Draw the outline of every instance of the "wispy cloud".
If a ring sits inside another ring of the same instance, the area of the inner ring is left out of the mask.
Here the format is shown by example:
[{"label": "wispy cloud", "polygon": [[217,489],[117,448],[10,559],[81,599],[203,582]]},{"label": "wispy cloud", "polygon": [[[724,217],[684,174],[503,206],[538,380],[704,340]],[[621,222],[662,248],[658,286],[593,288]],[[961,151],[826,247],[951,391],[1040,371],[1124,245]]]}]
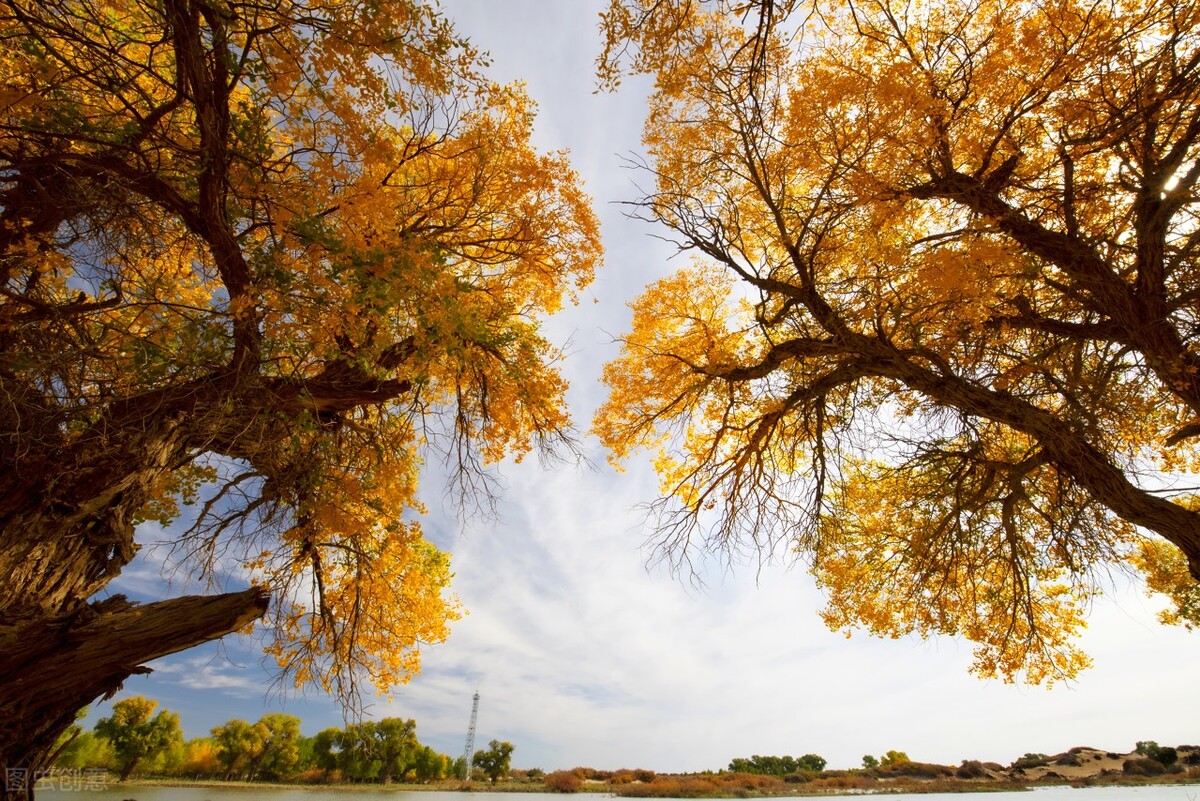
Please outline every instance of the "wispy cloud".
[{"label": "wispy cloud", "polygon": [[233,662],[227,654],[218,653],[213,655],[183,656],[174,661],[157,663],[154,668],[164,682],[192,690],[219,690],[221,695],[232,695],[247,698],[263,696],[263,679],[256,660],[240,664]]}]

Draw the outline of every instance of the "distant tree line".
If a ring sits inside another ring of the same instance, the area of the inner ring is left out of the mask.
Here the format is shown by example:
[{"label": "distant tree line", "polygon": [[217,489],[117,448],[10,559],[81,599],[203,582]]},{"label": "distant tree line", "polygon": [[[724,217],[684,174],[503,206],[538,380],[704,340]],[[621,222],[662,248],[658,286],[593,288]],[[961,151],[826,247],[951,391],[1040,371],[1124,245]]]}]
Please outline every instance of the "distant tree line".
[{"label": "distant tree line", "polygon": [[[90,732],[76,724],[60,740],[55,766],[68,769],[104,768],[115,772],[123,780],[135,773],[194,779],[209,778],[244,781],[283,781],[381,783],[397,781],[427,783],[463,775],[465,766],[463,758],[454,759],[418,742],[414,719],[390,718],[327,728],[310,737],[302,735],[300,718],[282,713],[269,713],[253,723],[236,718],[213,728],[210,736],[184,740],[178,715],[163,709],[156,714],[157,701],[137,696],[115,702],[112,715],[99,720]],[[508,772],[513,745],[493,741],[490,751],[478,751],[472,762],[494,781]]]},{"label": "distant tree line", "polygon": [[766,756],[754,755],[749,758],[736,758],[730,761],[728,769],[732,772],[760,775],[785,776],[798,773],[802,771],[816,773],[823,771],[827,763],[824,758],[816,754],[809,753],[799,757],[785,756]]},{"label": "distant tree line", "polygon": [[[800,774],[818,774],[825,770],[827,762],[821,755],[810,753],[799,757],[785,756],[767,756],[755,755],[748,758],[735,758],[729,763],[728,770],[735,773],[784,777]],[[882,767],[886,768],[905,764],[911,761],[906,752],[895,750],[890,750],[878,758],[869,754],[862,758],[863,769],[870,770]]]}]

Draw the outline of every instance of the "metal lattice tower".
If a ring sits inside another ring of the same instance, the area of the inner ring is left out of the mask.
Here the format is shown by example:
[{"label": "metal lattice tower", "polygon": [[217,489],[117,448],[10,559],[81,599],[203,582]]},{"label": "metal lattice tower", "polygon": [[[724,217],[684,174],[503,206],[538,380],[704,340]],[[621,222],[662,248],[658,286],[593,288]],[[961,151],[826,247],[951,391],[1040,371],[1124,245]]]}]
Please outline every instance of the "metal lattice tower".
[{"label": "metal lattice tower", "polygon": [[480,697],[477,691],[473,697],[473,703],[469,726],[465,744],[464,757],[464,774],[461,778],[465,781],[469,781],[471,774],[471,764],[473,756],[476,728],[478,707]]}]

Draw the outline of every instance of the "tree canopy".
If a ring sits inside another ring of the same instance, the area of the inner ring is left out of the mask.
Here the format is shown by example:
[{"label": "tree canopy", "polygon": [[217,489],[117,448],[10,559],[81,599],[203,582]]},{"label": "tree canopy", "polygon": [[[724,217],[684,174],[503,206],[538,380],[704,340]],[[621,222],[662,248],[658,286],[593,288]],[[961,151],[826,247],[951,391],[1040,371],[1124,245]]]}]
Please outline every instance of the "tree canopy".
[{"label": "tree canopy", "polygon": [[507,741],[491,740],[487,750],[477,750],[472,758],[472,765],[483,771],[493,784],[502,776],[507,775],[510,769],[511,757],[514,750],[513,744]]},{"label": "tree canopy", "polygon": [[1175,619],[1196,622],[1200,521],[1182,477],[1196,470],[1200,429],[1200,229],[1196,217],[1200,115],[1200,6],[1193,2],[1102,0],[1013,3],[984,0],[813,2],[806,0],[614,0],[602,20],[609,38],[600,73],[611,84],[629,69],[656,77],[645,134],[654,184],[639,213],[669,230],[691,263],[649,287],[636,302],[621,356],[605,370],[611,396],[594,423],[618,463],[640,449],[654,452],[663,496],[654,507],[662,552],[682,565],[696,546],[763,553],[784,542],[809,562],[829,601],[823,616],[833,628],[887,635],[951,633],[976,642],[974,672],[1037,682],[1075,675],[1088,661],[1072,642],[1110,568],[1139,568],[1178,604]]},{"label": "tree canopy", "polygon": [[212,729],[216,760],[222,766],[224,779],[254,780],[260,778],[280,780],[293,772],[300,759],[299,746],[301,735],[299,717],[280,713],[271,713],[263,716],[255,725],[240,719],[232,719]]},{"label": "tree canopy", "polygon": [[110,742],[115,756],[119,763],[119,777],[121,781],[126,780],[140,761],[154,757],[160,752],[183,741],[178,714],[163,709],[151,717],[158,702],[139,696],[135,696],[114,702],[112,716],[102,718],[96,723],[95,732]]},{"label": "tree canopy", "polygon": [[799,757],[786,756],[770,756],[754,755],[749,758],[734,758],[729,764],[728,769],[733,772],[763,775],[772,775],[781,777],[801,771],[810,771],[817,774],[823,771],[827,763],[820,755],[810,753]]},{"label": "tree canopy", "polygon": [[[486,462],[570,443],[557,350],[539,334],[539,324],[589,282],[600,255],[596,220],[563,154],[535,152],[529,141],[534,110],[519,86],[493,85],[481,72],[482,59],[431,3],[409,0],[364,3],[297,0],[2,0],[0,14],[0,450],[6,480],[0,488],[0,675],[0,715],[12,722],[0,735],[0,765],[34,768],[77,708],[114,687],[146,661],[244,627],[269,609],[269,649],[289,679],[311,681],[351,702],[363,680],[385,691],[417,670],[420,644],[440,641],[459,609],[447,592],[449,559],[422,537],[417,480],[427,454],[443,454],[468,490]],[[243,592],[169,599],[136,607],[120,597],[94,600],[136,555],[135,525],[156,520],[173,540],[172,562],[202,580],[245,582]]]}]

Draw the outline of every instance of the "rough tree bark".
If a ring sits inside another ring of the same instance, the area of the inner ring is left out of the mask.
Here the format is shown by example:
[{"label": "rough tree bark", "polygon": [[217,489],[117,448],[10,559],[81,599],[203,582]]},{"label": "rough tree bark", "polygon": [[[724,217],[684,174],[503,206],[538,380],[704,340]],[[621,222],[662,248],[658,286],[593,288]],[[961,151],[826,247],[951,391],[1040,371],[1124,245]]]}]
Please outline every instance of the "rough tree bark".
[{"label": "rough tree bark", "polygon": [[[320,418],[367,402],[396,397],[409,389],[408,382],[374,378],[343,367],[303,383],[223,372],[112,404],[90,430],[68,440],[53,436],[54,425],[24,406],[20,422],[0,410],[0,423],[15,434],[0,441],[0,455],[8,479],[0,490],[0,575],[8,576],[10,591],[0,598],[0,771],[18,771],[11,785],[45,767],[57,737],[72,723],[78,709],[117,690],[128,675],[147,672],[146,662],[234,632],[267,612],[268,594],[259,589],[208,597],[185,597],[138,606],[119,596],[96,602],[92,600],[136,555],[134,518],[157,481],[197,449],[256,461],[270,454],[248,452],[245,438],[265,443],[285,437],[284,421],[308,413]],[[0,799],[27,797],[20,788]]]},{"label": "rough tree bark", "polygon": [[236,631],[264,614],[269,601],[266,591],[252,587],[244,591],[213,596],[187,596],[142,605],[127,601],[122,595],[80,606],[59,616],[0,624],[0,712],[0,765],[7,779],[0,800],[32,798],[31,778],[43,768],[58,735],[74,721],[77,710],[98,698],[112,695],[129,675],[151,672],[145,663]]}]

